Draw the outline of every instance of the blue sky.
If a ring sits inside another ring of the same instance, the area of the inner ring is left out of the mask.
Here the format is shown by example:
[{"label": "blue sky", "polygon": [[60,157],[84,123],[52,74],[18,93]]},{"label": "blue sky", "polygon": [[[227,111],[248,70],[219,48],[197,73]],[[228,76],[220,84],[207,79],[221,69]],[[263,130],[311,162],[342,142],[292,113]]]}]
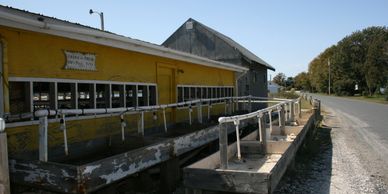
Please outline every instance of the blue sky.
[{"label": "blue sky", "polygon": [[272,76],[280,72],[284,73],[288,76],[293,76],[302,71],[307,71],[308,63],[326,48],[336,43],[344,37],[355,31],[371,26],[388,26],[388,1],[380,0],[298,0],[288,1],[274,0],[270,1],[252,0],[198,0],[194,1],[178,0],[141,0],[121,1],[85,0],[79,1],[69,0],[65,1],[21,0],[0,0],[0,4],[39,13],[50,16],[99,28],[99,15],[88,15],[89,8],[104,12],[105,20],[105,29],[112,32],[145,41],[160,44],[167,38],[184,22],[190,17],[230,37],[276,68],[276,72],[271,72]]}]

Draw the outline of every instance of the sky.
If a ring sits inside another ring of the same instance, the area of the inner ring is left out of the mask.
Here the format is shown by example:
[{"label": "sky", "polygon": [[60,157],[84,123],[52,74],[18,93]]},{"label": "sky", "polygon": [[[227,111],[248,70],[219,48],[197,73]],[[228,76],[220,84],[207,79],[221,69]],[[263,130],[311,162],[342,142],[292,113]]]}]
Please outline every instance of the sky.
[{"label": "sky", "polygon": [[119,0],[114,1],[100,0],[68,0],[64,1],[50,0],[0,0],[0,4],[82,24],[98,28],[100,27],[100,20],[98,14],[89,15],[89,9],[104,12],[105,30],[118,34],[153,43],[160,44],[165,40],[190,17],[228,36],[276,68],[276,72],[268,71],[273,76],[280,72],[285,73],[286,76],[294,76],[303,71],[307,71],[309,62],[327,48],[335,44],[343,38],[355,31],[372,26],[388,26],[388,1],[384,0],[291,0],[287,1],[281,0],[198,0],[133,0],[129,1]]}]

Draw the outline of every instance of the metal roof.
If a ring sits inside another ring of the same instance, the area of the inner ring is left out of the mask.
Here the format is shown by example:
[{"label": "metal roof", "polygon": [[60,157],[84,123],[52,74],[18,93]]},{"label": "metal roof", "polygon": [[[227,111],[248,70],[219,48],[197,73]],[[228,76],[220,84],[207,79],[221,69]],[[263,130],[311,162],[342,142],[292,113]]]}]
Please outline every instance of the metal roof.
[{"label": "metal roof", "polygon": [[199,65],[225,69],[240,72],[247,71],[247,68],[228,63],[221,62],[179,51],[171,49],[155,44],[119,35],[106,31],[102,31],[98,29],[76,23],[74,23],[43,15],[0,5],[0,25],[27,30],[59,36],[93,43],[127,50],[164,57],[197,64]]},{"label": "metal roof", "polygon": [[251,61],[253,61],[262,65],[266,66],[267,68],[272,70],[275,71],[275,68],[273,67],[263,60],[241,45],[232,39],[225,35],[203,24],[191,18],[190,17],[188,21],[192,21],[197,23],[210,32],[214,34],[218,37],[223,40],[232,47],[236,49],[246,58]]}]

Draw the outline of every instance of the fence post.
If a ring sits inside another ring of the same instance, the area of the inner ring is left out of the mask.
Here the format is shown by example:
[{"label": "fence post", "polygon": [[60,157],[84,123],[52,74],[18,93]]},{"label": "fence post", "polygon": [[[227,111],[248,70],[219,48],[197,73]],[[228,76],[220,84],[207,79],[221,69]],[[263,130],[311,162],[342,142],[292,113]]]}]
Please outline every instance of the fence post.
[{"label": "fence post", "polygon": [[280,105],[282,106],[278,106],[279,116],[279,121],[280,133],[281,135],[285,135],[285,122],[284,105]]},{"label": "fence post", "polygon": [[188,110],[189,116],[189,124],[192,125],[192,108],[191,103]]},{"label": "fence post", "polygon": [[301,108],[302,110],[301,106],[302,108],[302,103],[301,98],[299,98],[298,105],[298,117],[301,118],[302,117]]},{"label": "fence post", "polygon": [[48,160],[48,121],[47,116],[45,116],[39,118],[39,160],[42,161],[47,162]]},{"label": "fence post", "polygon": [[223,123],[219,125],[219,141],[220,157],[221,169],[227,169],[228,167],[228,156],[227,152],[228,144],[228,134],[227,123]]},{"label": "fence post", "polygon": [[9,171],[8,154],[7,145],[7,135],[5,131],[5,123],[3,119],[1,117],[0,120],[0,193],[9,194],[10,194],[10,190]]},{"label": "fence post", "polygon": [[201,102],[197,102],[196,106],[197,104],[197,112],[198,122],[202,124],[202,103]]}]

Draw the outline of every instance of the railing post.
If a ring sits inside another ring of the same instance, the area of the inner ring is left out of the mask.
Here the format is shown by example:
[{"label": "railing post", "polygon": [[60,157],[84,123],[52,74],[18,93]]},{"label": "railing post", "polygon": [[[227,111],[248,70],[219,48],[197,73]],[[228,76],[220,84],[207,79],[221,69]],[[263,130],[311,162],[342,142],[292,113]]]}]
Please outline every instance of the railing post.
[{"label": "railing post", "polygon": [[201,102],[197,102],[196,106],[197,104],[197,116],[198,122],[202,124],[202,103]]},{"label": "railing post", "polygon": [[122,141],[125,141],[125,129],[126,125],[123,117],[123,114],[121,114],[120,117],[121,133]]},{"label": "railing post", "polygon": [[144,130],[144,112],[142,112],[141,111],[140,116],[138,123],[138,133],[142,135],[143,136],[145,135]]},{"label": "railing post", "polygon": [[270,128],[269,126],[270,131],[269,135],[268,133],[269,137],[270,137],[272,133],[273,128],[272,125],[272,110],[270,110],[268,111],[269,119],[269,124]]},{"label": "railing post", "polygon": [[240,124],[239,120],[235,120],[234,123],[236,132],[236,136],[237,152],[237,156],[238,160],[241,160],[241,155],[240,146],[239,125]]},{"label": "railing post", "polygon": [[301,98],[299,98],[298,103],[298,117],[301,118],[302,117],[302,113],[301,111],[302,107],[301,109],[302,106],[302,103]]},{"label": "railing post", "polygon": [[163,109],[163,115],[164,129],[167,134],[168,129],[167,131],[166,115],[166,112],[164,107]]},{"label": "railing post", "polygon": [[265,154],[266,154],[266,148],[267,140],[266,129],[265,116],[264,118],[263,113],[259,113],[258,118],[258,122],[259,130],[260,140],[262,148],[262,153]]},{"label": "railing post", "polygon": [[65,114],[63,114],[61,115],[60,124],[60,128],[63,132],[64,142],[65,155],[68,155],[68,148],[67,135],[67,131],[65,118]]},{"label": "railing post", "polygon": [[192,125],[192,108],[191,103],[188,110],[189,116],[189,124]]},{"label": "railing post", "polygon": [[47,116],[44,116],[39,118],[39,160],[42,161],[47,162],[48,160],[48,121]]},{"label": "railing post", "polygon": [[290,116],[289,124],[292,125],[296,125],[295,116],[295,110],[296,110],[295,106],[295,102],[293,101],[291,101],[290,104],[291,105]]},{"label": "railing post", "polygon": [[220,157],[221,169],[227,169],[228,167],[228,150],[227,152],[228,146],[228,134],[227,123],[223,123],[219,125],[219,141]]},{"label": "railing post", "polygon": [[284,106],[286,105],[280,105],[279,107],[278,105],[279,121],[280,133],[281,135],[285,135],[285,121]]},{"label": "railing post", "polygon": [[9,170],[8,156],[7,141],[7,135],[5,131],[5,123],[3,119],[1,117],[0,120],[0,193],[9,194],[10,194],[10,189]]},{"label": "railing post", "polygon": [[210,112],[210,108],[211,110],[212,106],[210,102],[208,105],[207,113],[208,111],[207,118],[208,116],[208,121],[210,121],[210,115],[211,117]]}]

